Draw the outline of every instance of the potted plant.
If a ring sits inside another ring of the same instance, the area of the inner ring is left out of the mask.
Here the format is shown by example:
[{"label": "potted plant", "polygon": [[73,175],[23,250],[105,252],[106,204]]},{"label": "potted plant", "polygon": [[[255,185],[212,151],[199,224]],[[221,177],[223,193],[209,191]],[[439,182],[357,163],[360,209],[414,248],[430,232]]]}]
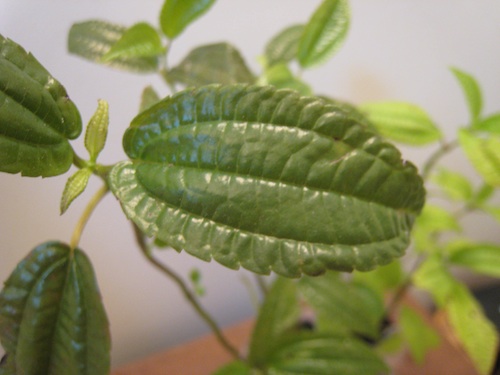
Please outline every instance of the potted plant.
[{"label": "potted plant", "polygon": [[[93,211],[109,192],[116,198],[131,224],[138,247],[149,262],[172,280],[234,359],[218,374],[283,373],[352,373],[377,374],[389,371],[382,357],[392,348],[408,347],[416,362],[423,361],[428,350],[438,345],[441,338],[403,299],[411,286],[428,292],[454,337],[480,374],[489,374],[496,358],[498,335],[468,288],[451,273],[452,266],[461,266],[489,276],[499,277],[498,245],[470,239],[460,232],[462,218],[473,211],[499,216],[492,198],[499,179],[497,136],[500,122],[498,114],[484,113],[481,89],[473,76],[458,68],[451,69],[465,95],[471,120],[449,139],[420,107],[402,102],[369,103],[356,106],[316,93],[298,74],[319,65],[341,47],[350,26],[349,4],[342,0],[324,0],[305,23],[289,26],[272,37],[265,47],[259,74],[251,70],[239,50],[229,43],[210,43],[194,48],[178,61],[171,62],[171,52],[189,25],[210,9],[215,1],[196,0],[181,2],[166,0],[161,9],[158,26],[143,21],[126,27],[102,20],[85,20],[72,25],[68,39],[69,52],[91,61],[133,71],[159,73],[171,92],[164,100],[151,86],[143,91],[139,113],[123,133],[124,161],[106,165],[99,157],[108,137],[109,107],[103,99],[83,132],[81,114],[59,81],[17,43],[3,36],[1,42],[0,170],[14,175],[51,177],[64,174],[73,166],[59,205],[63,214],[92,180],[101,182],[82,210],[69,241],[48,241],[36,246],[10,274],[0,295],[0,338],[6,353],[0,369],[1,373],[108,374],[110,343],[108,323],[90,259],[80,247],[82,233]],[[271,281],[257,276],[263,297],[247,354],[232,346],[198,298],[202,288],[197,271],[191,274],[191,285],[157,254],[162,247],[170,247],[208,261],[212,259],[233,270],[242,267],[258,275],[277,274]],[[481,184],[473,183],[459,172],[438,168],[442,157],[461,147],[481,178]],[[420,172],[388,141],[420,145],[435,145]],[[413,239],[413,259],[407,272],[399,260]],[[425,187],[452,202],[452,206],[435,205]],[[68,142],[82,135],[86,157]],[[312,311],[313,318],[304,325],[304,311]]]}]

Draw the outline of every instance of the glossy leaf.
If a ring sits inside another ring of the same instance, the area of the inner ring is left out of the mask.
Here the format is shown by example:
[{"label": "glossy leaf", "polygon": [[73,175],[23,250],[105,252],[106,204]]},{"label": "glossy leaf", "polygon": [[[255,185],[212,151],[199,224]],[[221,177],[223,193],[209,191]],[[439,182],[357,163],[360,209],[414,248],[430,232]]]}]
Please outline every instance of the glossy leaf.
[{"label": "glossy leaf", "polygon": [[298,46],[305,27],[304,25],[293,25],[283,30],[271,39],[265,48],[265,52],[266,62],[269,67],[279,63],[287,63],[296,58],[298,51]]},{"label": "glossy leaf", "polygon": [[191,51],[180,64],[167,73],[167,79],[171,82],[176,83],[180,83],[186,86],[201,86],[212,83],[228,84],[235,83],[252,83],[255,79],[238,50],[230,44],[224,43],[217,43],[198,47]]},{"label": "glossy leaf", "polygon": [[96,62],[124,70],[142,73],[157,72],[159,65],[157,56],[135,57],[117,57],[110,61],[103,61],[103,58],[111,49],[124,35],[129,28],[123,26],[99,20],[90,20],[73,24],[70,30],[68,38],[68,48],[69,52],[91,61]]},{"label": "glossy leaf", "polygon": [[153,88],[152,86],[147,86],[143,91],[141,96],[140,111],[141,112],[149,108],[153,105],[160,101],[160,97],[159,96]]},{"label": "glossy leaf", "polygon": [[109,104],[104,100],[98,100],[98,107],[90,120],[86,130],[85,139],[84,144],[89,153],[91,162],[95,162],[98,156],[105,146],[108,131],[109,119]]},{"label": "glossy leaf", "polygon": [[500,137],[496,137],[492,136],[485,138],[463,128],[459,133],[459,138],[460,144],[466,155],[479,174],[483,177],[486,182],[491,185],[496,187],[500,186]]},{"label": "glossy leaf", "polygon": [[479,85],[473,76],[457,68],[451,68],[452,72],[460,84],[464,93],[469,110],[470,115],[471,119],[471,123],[474,124],[479,118],[481,114],[482,110],[483,102],[481,90]]},{"label": "glossy leaf", "polygon": [[141,22],[134,25],[125,31],[118,41],[111,46],[111,47],[102,58],[103,61],[110,61],[119,58],[153,57],[161,55],[165,52],[161,39],[156,30],[152,26],[145,22]]},{"label": "glossy leaf", "polygon": [[176,37],[190,24],[205,13],[215,2],[215,0],[165,0],[165,1],[160,14],[160,23],[162,30],[166,36],[172,39]]},{"label": "glossy leaf", "polygon": [[349,375],[353,374],[374,375],[388,374],[388,369],[385,363],[378,357],[373,348],[353,338],[307,332],[288,337],[282,341],[282,344],[273,351],[269,360],[269,366],[266,373],[270,375],[289,375],[293,374],[308,375]]},{"label": "glossy leaf", "polygon": [[328,273],[320,277],[310,278],[312,277],[302,278],[300,282],[300,291],[304,298],[313,308],[316,313],[322,320],[334,322],[336,327],[343,327],[345,333],[350,334],[354,333],[374,339],[379,338],[381,322],[384,312],[383,300],[371,289],[360,283],[354,282],[347,282],[341,279],[336,274]]},{"label": "glossy leaf", "polygon": [[60,207],[60,213],[64,214],[71,204],[78,196],[82,194],[86,187],[88,183],[89,179],[92,174],[92,170],[89,168],[83,168],[74,173],[67,181],[61,198]]},{"label": "glossy leaf", "polygon": [[301,66],[306,68],[323,63],[341,46],[347,34],[350,23],[350,14],[349,5],[347,0],[323,0],[322,4],[317,9],[305,27],[298,48],[298,60]]},{"label": "glossy leaf", "polygon": [[77,138],[81,134],[82,127],[80,115],[77,108],[69,98],[64,88],[35,58],[16,43],[0,35],[0,171],[10,173],[20,173],[24,176],[34,177],[39,176],[45,177],[58,175],[67,171],[72,164],[73,152],[68,140]]},{"label": "glossy leaf", "polygon": [[123,142],[125,151],[133,161],[116,164],[110,175],[111,188],[120,201],[125,212],[147,235],[155,236],[179,250],[184,250],[207,261],[212,258],[233,269],[241,266],[258,273],[268,274],[272,270],[285,276],[296,277],[302,273],[317,275],[328,269],[345,270],[368,270],[402,255],[407,245],[410,228],[424,201],[422,181],[411,163],[403,162],[398,150],[360,125],[345,111],[320,99],[300,96],[296,92],[268,87],[236,85],[224,86],[215,85],[182,92],[164,100],[136,117],[125,134]]},{"label": "glossy leaf", "polygon": [[0,294],[0,337],[2,345],[15,362],[16,374],[80,375],[107,375],[110,368],[109,352],[110,348],[108,325],[92,267],[84,253],[77,249],[72,253],[67,245],[56,242],[47,242],[34,249],[17,267],[5,283],[5,287]]},{"label": "glossy leaf", "polygon": [[467,202],[472,199],[473,195],[473,188],[470,182],[463,174],[449,170],[445,169],[440,169],[435,176],[434,175],[432,181],[441,187],[441,188],[448,197],[454,200]]},{"label": "glossy leaf", "polygon": [[450,262],[456,265],[466,267],[478,273],[495,277],[500,277],[500,245],[481,243],[464,243],[459,246],[455,246],[452,251],[449,258]]},{"label": "glossy leaf", "polygon": [[380,103],[371,103],[362,105],[360,108],[367,116],[381,134],[391,140],[412,145],[422,145],[434,142],[440,139],[442,136],[440,131],[426,112],[419,107],[412,104],[401,102],[382,102]]}]

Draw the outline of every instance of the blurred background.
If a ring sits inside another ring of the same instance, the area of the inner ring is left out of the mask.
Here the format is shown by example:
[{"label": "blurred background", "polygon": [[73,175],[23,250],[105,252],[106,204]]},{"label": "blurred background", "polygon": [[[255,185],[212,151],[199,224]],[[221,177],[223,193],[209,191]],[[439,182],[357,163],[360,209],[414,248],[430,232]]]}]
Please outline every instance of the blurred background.
[{"label": "blurred background", "polygon": [[[423,107],[443,129],[448,140],[454,139],[457,128],[468,121],[468,113],[460,88],[449,70],[452,65],[474,75],[482,86],[485,99],[485,113],[500,111],[500,2],[496,0],[351,0],[352,24],[346,43],[327,64],[304,72],[303,79],[311,84],[315,92],[357,103],[385,100],[409,101]],[[163,95],[169,94],[167,88],[158,76],[131,74],[96,65],[68,54],[66,48],[68,30],[73,23],[91,19],[102,19],[127,26],[143,20],[156,25],[163,0],[90,0],[86,1],[50,0],[30,1],[0,0],[0,34],[12,39],[29,51],[66,87],[86,123],[96,108],[98,99],[106,99],[110,105],[110,130],[106,148],[100,156],[101,163],[112,164],[125,158],[121,145],[121,135],[138,110],[140,93],[145,86],[152,85]],[[177,288],[148,264],[136,247],[131,228],[115,199],[110,194],[94,213],[80,244],[93,262],[111,324],[114,367],[167,347],[183,343],[209,331],[187,304]],[[68,175],[45,179],[29,179],[14,175],[0,174],[0,281],[4,281],[18,262],[35,246],[48,240],[58,239],[67,242],[87,201],[99,186],[99,179],[92,179],[86,191],[70,208],[64,216],[59,216],[59,200]],[[261,72],[258,60],[267,41],[286,26],[296,23],[305,23],[321,1],[317,0],[218,0],[208,13],[192,25],[174,42],[169,58],[172,65],[177,64],[194,46],[226,40],[237,46],[255,73]],[[227,270],[215,262],[206,263],[183,253],[165,249],[159,256],[186,278],[193,267],[200,270],[207,293],[201,301],[223,327],[254,315],[251,288],[255,288],[252,274]],[[495,222],[471,218],[467,228],[476,237],[496,242],[500,239]],[[444,160],[448,166],[474,177],[475,173],[458,151]],[[429,148],[402,148],[404,156],[420,166],[434,149]],[[81,139],[71,143],[80,155],[86,155]]]}]

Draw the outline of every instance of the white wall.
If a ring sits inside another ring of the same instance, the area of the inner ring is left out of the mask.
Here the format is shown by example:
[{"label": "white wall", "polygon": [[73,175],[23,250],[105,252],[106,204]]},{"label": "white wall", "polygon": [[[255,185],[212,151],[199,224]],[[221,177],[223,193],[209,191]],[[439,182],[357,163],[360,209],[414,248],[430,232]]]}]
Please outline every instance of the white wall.
[{"label": "white wall", "polygon": [[[304,73],[303,77],[312,83],[315,91],[358,103],[386,99],[409,100],[425,108],[452,138],[457,126],[467,121],[467,112],[457,84],[447,69],[452,64],[475,75],[483,87],[486,99],[486,111],[500,110],[500,3],[496,0],[352,0],[352,27],[346,45],[327,65]],[[66,38],[69,27],[74,22],[96,17],[129,26],[140,19],[155,23],[162,1],[101,0],[85,1],[52,0],[36,1],[1,0],[0,5],[0,33],[16,41],[32,52],[66,87],[86,122],[94,111],[98,98],[104,98],[110,103],[111,125],[107,148],[101,156],[101,163],[113,163],[125,158],[121,146],[121,134],[137,111],[139,94],[144,86],[152,83],[162,94],[167,92],[161,81],[153,76],[132,75],[97,66],[66,54]],[[89,255],[95,267],[110,320],[113,339],[113,363],[117,365],[167,346],[182,342],[208,331],[185,303],[176,287],[148,265],[135,247],[133,236],[117,202],[110,195],[97,210],[82,239],[81,246]],[[18,261],[35,245],[50,239],[69,240],[73,228],[86,202],[99,185],[97,181],[92,182],[87,191],[62,218],[58,213],[59,198],[67,176],[45,179],[28,179],[0,174],[0,209],[0,279],[5,280]],[[268,38],[288,24],[306,21],[320,0],[219,0],[210,12],[189,29],[174,45],[171,57],[173,64],[195,45],[228,39],[239,47],[255,71],[259,68],[256,59]],[[242,279],[253,277],[247,273],[230,271],[215,263],[205,263],[187,255],[167,251],[161,257],[185,276],[193,266],[201,269],[208,294],[202,301],[223,326],[250,316],[254,313]],[[481,220],[475,227],[475,235],[495,241],[499,240],[495,223]],[[430,150],[405,149],[405,155],[419,165]],[[459,154],[446,160],[449,165],[471,171]],[[81,139],[73,145],[84,156]]]}]

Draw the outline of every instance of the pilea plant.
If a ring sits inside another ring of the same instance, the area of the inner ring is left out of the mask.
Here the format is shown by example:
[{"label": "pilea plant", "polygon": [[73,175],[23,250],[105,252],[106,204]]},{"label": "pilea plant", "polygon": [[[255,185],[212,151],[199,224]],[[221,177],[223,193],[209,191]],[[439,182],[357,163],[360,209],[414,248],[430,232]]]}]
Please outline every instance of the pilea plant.
[{"label": "pilea plant", "polygon": [[[465,94],[471,116],[470,123],[459,130],[457,139],[449,142],[426,113],[417,106],[401,102],[367,103],[358,108],[325,96],[316,96],[299,73],[325,61],[340,47],[350,26],[348,0],[324,0],[307,23],[290,26],[271,39],[263,51],[261,74],[251,72],[238,50],[227,42],[198,46],[173,68],[168,58],[172,42],[180,37],[185,28],[212,7],[214,0],[164,1],[159,27],[143,22],[127,27],[100,20],[83,21],[70,28],[69,52],[104,65],[136,72],[156,72],[163,77],[172,94],[163,99],[149,86],[142,92],[141,109],[123,135],[123,147],[129,159],[109,166],[97,161],[105,145],[108,125],[108,105],[103,99],[86,127],[84,141],[89,157],[78,156],[69,142],[81,136],[82,124],[79,112],[61,84],[34,57],[9,38],[0,35],[0,171],[29,177],[62,175],[73,165],[78,170],[68,178],[61,200],[61,214],[84,191],[91,176],[102,179],[102,186],[89,202],[69,242],[44,242],[28,253],[6,281],[0,296],[0,341],[6,352],[0,366],[0,374],[107,374],[110,370],[110,340],[108,322],[90,261],[79,247],[80,237],[92,211],[109,191],[117,198],[136,235],[138,247],[152,264],[178,284],[190,303],[211,328],[221,343],[235,359],[216,374],[377,374],[389,371],[382,357],[389,347],[409,347],[416,362],[424,361],[426,352],[439,344],[439,338],[414,310],[400,303],[409,286],[429,291],[438,309],[445,313],[454,335],[481,374],[489,374],[496,356],[498,335],[467,287],[454,277],[450,269],[455,264],[489,276],[500,277],[500,248],[494,244],[476,242],[460,234],[460,219],[472,210],[500,216],[491,199],[500,181],[499,114],[484,116],[480,86],[472,76],[456,68],[452,70]],[[166,246],[237,270],[241,266],[259,275],[277,274],[271,281],[259,278],[264,297],[246,355],[234,348],[199,301],[197,291],[154,255],[156,250]],[[461,147],[484,181],[478,187],[456,171],[436,168],[442,156]],[[439,142],[438,150],[430,155],[420,174],[387,139],[416,146]],[[424,183],[436,187],[454,204],[450,210],[426,202]],[[399,259],[409,246],[413,224],[414,266],[405,273]],[[315,312],[312,328],[303,325],[303,306]]]}]

